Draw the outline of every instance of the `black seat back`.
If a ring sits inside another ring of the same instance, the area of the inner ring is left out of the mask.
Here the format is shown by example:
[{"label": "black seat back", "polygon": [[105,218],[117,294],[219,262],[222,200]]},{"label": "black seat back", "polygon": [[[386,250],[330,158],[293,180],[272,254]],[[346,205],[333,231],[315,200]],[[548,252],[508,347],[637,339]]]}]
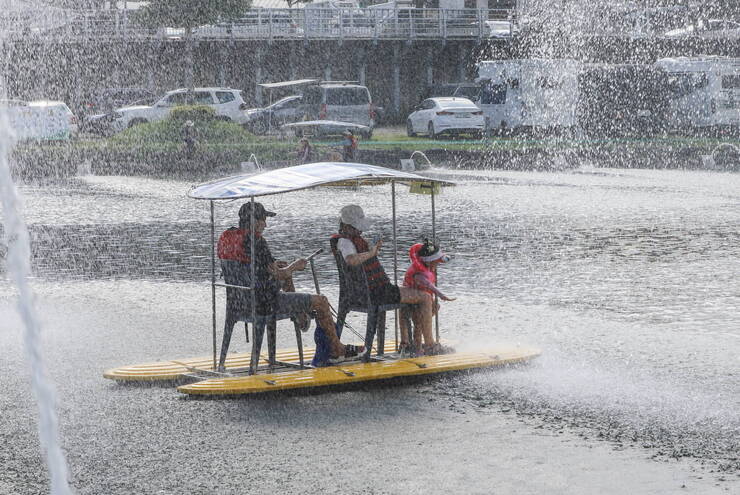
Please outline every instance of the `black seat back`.
[{"label": "black seat back", "polygon": [[348,265],[344,259],[342,254],[337,250],[334,255],[337,266],[340,284],[339,307],[360,307],[367,308],[371,306],[370,293],[369,293],[367,277],[364,270],[361,265],[353,266]]},{"label": "black seat back", "polygon": [[[250,266],[241,262],[232,260],[221,260],[222,273],[226,284],[247,287],[251,286],[251,279]],[[251,315],[252,311],[252,291],[226,287],[227,297],[227,313],[236,313],[240,315]]]}]

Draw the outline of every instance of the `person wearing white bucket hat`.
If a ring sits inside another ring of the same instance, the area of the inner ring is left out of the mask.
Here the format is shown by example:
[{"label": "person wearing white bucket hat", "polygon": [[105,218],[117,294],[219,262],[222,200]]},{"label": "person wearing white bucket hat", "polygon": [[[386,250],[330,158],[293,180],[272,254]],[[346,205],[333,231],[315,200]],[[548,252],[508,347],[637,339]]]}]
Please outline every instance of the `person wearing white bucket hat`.
[{"label": "person wearing white bucket hat", "polygon": [[338,233],[333,235],[330,240],[331,248],[334,253],[340,253],[347,264],[351,266],[361,266],[366,274],[371,301],[377,305],[396,304],[400,303],[417,305],[418,309],[415,313],[414,324],[423,332],[431,332],[432,326],[433,299],[431,294],[415,288],[399,287],[391,282],[379,261],[378,255],[383,243],[382,239],[377,241],[374,246],[370,247],[367,241],[362,237],[362,233],[370,228],[370,222],[359,205],[351,204],[340,209],[340,223]]}]

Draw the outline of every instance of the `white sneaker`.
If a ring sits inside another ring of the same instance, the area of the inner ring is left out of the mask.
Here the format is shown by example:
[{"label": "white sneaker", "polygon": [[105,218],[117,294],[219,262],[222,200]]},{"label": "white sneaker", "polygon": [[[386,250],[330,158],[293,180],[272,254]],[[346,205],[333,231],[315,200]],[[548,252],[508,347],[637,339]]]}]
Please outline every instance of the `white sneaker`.
[{"label": "white sneaker", "polygon": [[345,357],[343,356],[337,356],[339,357],[330,358],[328,359],[328,363],[333,365],[335,364],[339,364],[345,361]]}]

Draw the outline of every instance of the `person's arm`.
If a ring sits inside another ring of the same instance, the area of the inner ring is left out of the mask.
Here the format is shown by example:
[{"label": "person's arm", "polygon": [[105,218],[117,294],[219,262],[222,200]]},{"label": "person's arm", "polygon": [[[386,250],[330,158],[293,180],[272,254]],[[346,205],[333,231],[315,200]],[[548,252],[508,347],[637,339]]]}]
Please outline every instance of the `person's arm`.
[{"label": "person's arm", "polygon": [[368,251],[363,253],[359,253],[351,254],[345,257],[346,263],[351,266],[356,266],[360,265],[366,261],[377,255],[381,246],[383,241],[379,240],[377,244]]},{"label": "person's arm", "polygon": [[305,269],[307,262],[305,259],[298,259],[288,265],[283,267],[278,265],[278,262],[274,262],[268,265],[268,269],[271,275],[277,280],[285,280],[291,278],[293,273],[296,271],[301,271]]},{"label": "person's arm", "polygon": [[419,286],[431,290],[435,294],[441,299],[445,301],[454,301],[456,298],[449,297],[442,293],[435,285],[430,282],[427,278],[420,274],[415,274],[414,279],[415,283]]}]

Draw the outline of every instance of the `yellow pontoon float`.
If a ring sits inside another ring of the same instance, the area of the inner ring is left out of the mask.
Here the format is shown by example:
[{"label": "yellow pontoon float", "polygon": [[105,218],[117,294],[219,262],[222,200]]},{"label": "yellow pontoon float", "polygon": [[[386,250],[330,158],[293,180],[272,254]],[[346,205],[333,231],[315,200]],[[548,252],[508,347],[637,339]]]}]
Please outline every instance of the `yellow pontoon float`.
[{"label": "yellow pontoon float", "polygon": [[[391,169],[358,163],[320,162],[258,173],[234,176],[195,186],[187,193],[191,198],[209,201],[211,234],[212,357],[181,359],[118,368],[106,371],[103,377],[121,382],[191,382],[178,386],[178,392],[195,395],[236,395],[309,388],[494,367],[529,361],[541,353],[538,349],[509,346],[499,346],[491,349],[429,356],[405,357],[398,353],[398,310],[395,318],[396,340],[385,341],[385,309],[377,307],[368,310],[368,326],[365,337],[366,351],[361,360],[343,362],[332,366],[314,367],[306,363],[313,357],[315,349],[303,347],[300,331],[296,328],[297,350],[275,350],[276,315],[250,317],[257,314],[255,298],[251,296],[251,313],[238,319],[252,326],[252,352],[248,354],[226,354],[231,333],[228,323],[225,328],[220,361],[217,358],[216,289],[253,292],[250,286],[217,282],[216,274],[214,202],[244,199],[254,202],[257,197],[284,193],[317,187],[391,184],[394,258],[394,283],[398,280],[396,213],[396,184],[408,185],[411,192],[431,195],[432,235],[436,241],[435,197],[443,187],[454,186],[452,182]],[[268,358],[264,359],[259,355],[266,327],[268,338]],[[319,290],[313,259],[318,252],[308,258],[318,294]],[[439,318],[435,319],[436,339],[439,343]],[[251,280],[255,280],[254,263],[250,263]],[[377,344],[372,347],[377,329]]]}]

